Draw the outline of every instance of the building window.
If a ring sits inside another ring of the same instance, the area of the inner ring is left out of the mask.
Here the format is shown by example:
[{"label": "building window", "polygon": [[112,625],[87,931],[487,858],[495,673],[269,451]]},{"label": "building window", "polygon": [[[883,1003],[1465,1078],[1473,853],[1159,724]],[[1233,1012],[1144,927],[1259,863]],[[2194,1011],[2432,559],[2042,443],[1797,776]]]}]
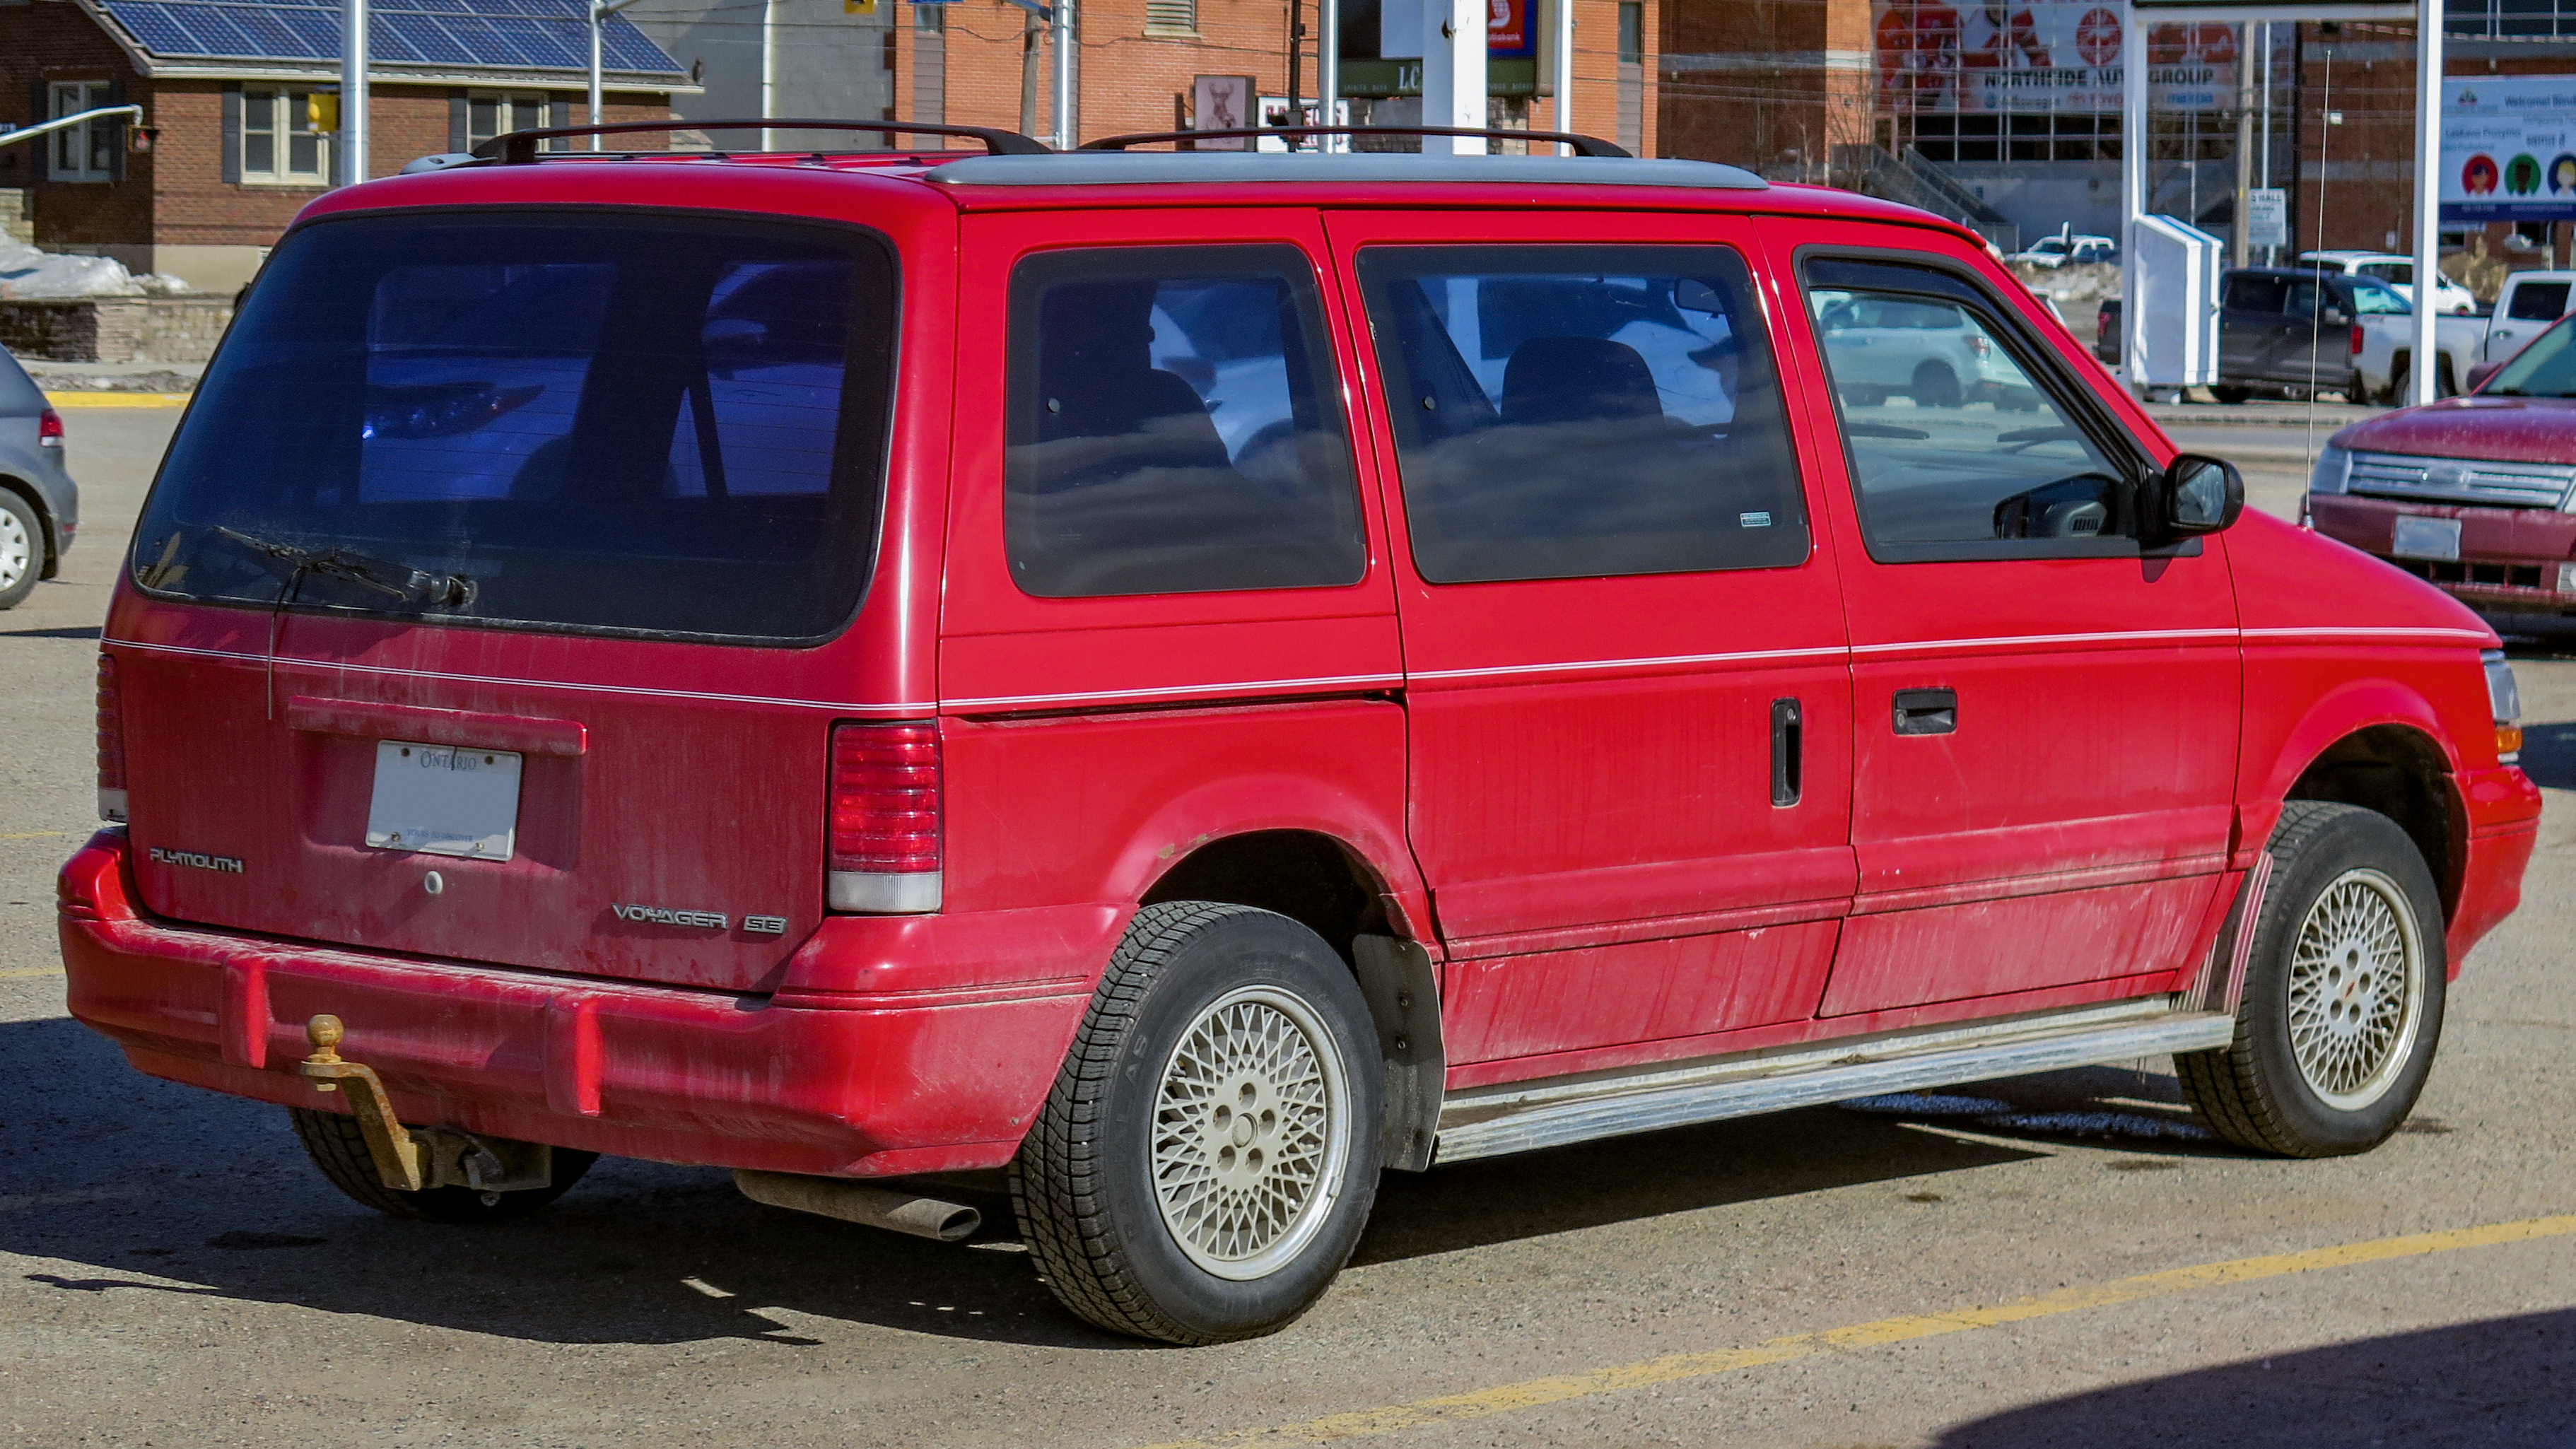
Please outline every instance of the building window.
[{"label": "building window", "polygon": [[[100,118],[52,134],[48,179],[59,181],[111,181],[123,118]],[[111,82],[102,81],[53,82],[49,88],[49,118],[60,118],[114,104]]]},{"label": "building window", "polygon": [[331,172],[331,137],[316,125],[312,89],[245,89],[242,93],[241,178],[245,184],[319,186],[328,184]]},{"label": "building window", "polygon": [[1196,35],[1198,31],[1198,0],[1146,0],[1145,30],[1147,34]]},{"label": "building window", "polygon": [[[483,143],[510,132],[571,124],[563,109],[555,107],[548,94],[534,92],[472,92],[468,95],[466,148],[469,152]],[[554,138],[542,143],[542,149],[554,150],[566,149],[566,138]]]},{"label": "building window", "polygon": [[2007,115],[1918,115],[1912,119],[1912,145],[1928,160],[1939,162],[1988,162],[2105,161],[2118,159],[2120,117],[2115,114],[2020,113]]}]

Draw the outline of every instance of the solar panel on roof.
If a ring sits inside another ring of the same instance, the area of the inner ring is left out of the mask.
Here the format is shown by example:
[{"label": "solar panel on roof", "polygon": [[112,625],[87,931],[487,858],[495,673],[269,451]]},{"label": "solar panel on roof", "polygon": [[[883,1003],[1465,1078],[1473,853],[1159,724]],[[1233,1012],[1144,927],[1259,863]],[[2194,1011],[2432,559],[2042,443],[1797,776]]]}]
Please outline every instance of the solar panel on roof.
[{"label": "solar panel on roof", "polygon": [[[483,68],[581,70],[587,66],[586,0],[375,0],[369,38],[379,61]],[[337,57],[340,49],[340,7],[335,3],[316,4],[285,0],[101,0],[105,11],[148,53],[159,56],[320,61]],[[603,60],[610,70],[677,76],[685,69],[621,15],[603,26]]]}]

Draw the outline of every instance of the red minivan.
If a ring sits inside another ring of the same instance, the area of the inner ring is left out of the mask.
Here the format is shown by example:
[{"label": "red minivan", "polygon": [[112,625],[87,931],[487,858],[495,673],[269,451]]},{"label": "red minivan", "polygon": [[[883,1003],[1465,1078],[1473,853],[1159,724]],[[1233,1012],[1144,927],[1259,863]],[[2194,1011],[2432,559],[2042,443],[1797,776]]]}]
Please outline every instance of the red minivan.
[{"label": "red minivan", "polygon": [[[602,1153],[730,1167],[755,1199],[940,1237],[970,1229],[977,1192],[1008,1191],[1034,1262],[1071,1311],[1110,1331],[1193,1344],[1270,1332],[1310,1306],[1354,1249],[1381,1173],[1905,1089],[2173,1053],[2187,1096],[2228,1141],[2295,1157],[2364,1151],[2400,1125],[2430,1069],[2449,975],[2516,903],[2539,812],[2495,635],[2435,588],[2242,506],[2233,470],[2175,450],[1967,231],[1917,211],[1707,163],[1618,157],[1096,151],[1062,155],[992,132],[988,152],[540,154],[528,136],[316,200],[279,245],[196,395],[142,515],[99,658],[100,831],[61,874],[71,1009],[150,1075],[284,1105],[324,1174],[368,1205],[437,1222],[482,1222],[543,1206]],[[1986,386],[1919,393],[1847,381],[1923,364],[1964,335]]]}]

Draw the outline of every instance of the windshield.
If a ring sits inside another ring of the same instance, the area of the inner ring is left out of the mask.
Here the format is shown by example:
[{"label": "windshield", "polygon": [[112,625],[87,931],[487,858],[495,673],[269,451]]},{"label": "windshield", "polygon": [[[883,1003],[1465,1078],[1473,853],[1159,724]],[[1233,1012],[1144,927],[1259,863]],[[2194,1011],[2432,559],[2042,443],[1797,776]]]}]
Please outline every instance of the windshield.
[{"label": "windshield", "polygon": [[890,391],[894,271],[882,243],[854,230],[740,220],[489,212],[445,218],[366,217],[307,226],[280,246],[209,371],[137,527],[136,581],[155,593],[204,601],[693,636],[803,640],[830,632],[852,612],[867,573]]},{"label": "windshield", "polygon": [[2551,326],[2502,366],[2479,392],[2484,395],[2551,397],[2576,397],[2576,341],[2576,331],[2571,331],[2571,318]]}]

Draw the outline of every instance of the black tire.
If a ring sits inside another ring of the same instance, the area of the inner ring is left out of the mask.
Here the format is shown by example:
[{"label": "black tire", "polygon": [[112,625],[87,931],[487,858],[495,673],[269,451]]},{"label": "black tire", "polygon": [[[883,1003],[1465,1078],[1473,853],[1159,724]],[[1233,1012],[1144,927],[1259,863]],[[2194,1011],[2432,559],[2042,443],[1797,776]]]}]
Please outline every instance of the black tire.
[{"label": "black tire", "polygon": [[[2290,801],[2270,843],[2276,866],[2257,922],[2234,1040],[2228,1047],[2175,1056],[2183,1094],[2217,1135],[2244,1148],[2291,1157],[2324,1157],[2366,1152],[2391,1136],[2411,1112],[2435,1058],[2445,1003],[2444,923],[2436,881],[2411,840],[2390,818],[2360,807],[2325,802]],[[2381,929],[2408,957],[2393,984],[2385,967],[2350,975],[2365,959],[2353,933]],[[2368,1049],[2368,1024],[2377,1022],[2394,983],[2398,999],[2383,1048]],[[2339,1043],[2355,1054],[2349,1061],[2317,1063]],[[2310,1066],[2304,1068],[2293,1030],[2310,1040]],[[2338,908],[2356,925],[2339,933],[2332,928]],[[2324,900],[2333,889],[2341,907]]]},{"label": "black tire", "polygon": [[[1356,1246],[1377,1188],[1383,1065],[1370,1015],[1349,968],[1320,936],[1285,916],[1238,905],[1174,901],[1142,909],[1113,956],[1057,1081],[1010,1171],[1013,1203],[1029,1252],[1053,1293],[1077,1316],[1112,1332],[1179,1344],[1203,1345],[1266,1335],[1297,1319],[1322,1295]],[[1281,1179],[1263,1172],[1295,1157],[1256,1155],[1290,1139],[1259,1121],[1265,1112],[1314,1132],[1316,1168],[1284,1225],[1231,1258],[1205,1240],[1187,1246],[1164,1201],[1163,1182],[1192,1179],[1208,1186],[1196,1202],[1241,1205],[1262,1200],[1224,1174],[1273,1190]],[[1189,1090],[1183,1051],[1222,1050],[1226,1031],[1201,1032],[1222,1011],[1240,1033],[1284,1026],[1315,1067],[1313,1089],[1270,1099],[1255,1057],[1221,1063],[1205,1093],[1166,1110],[1166,1090]],[[1156,1151],[1203,1166],[1195,1179],[1157,1177]],[[1335,1117],[1328,1085],[1338,1070],[1341,1100]]]},{"label": "black tire", "polygon": [[2213,398],[2220,404],[2232,406],[2241,405],[2248,401],[2252,394],[2252,387],[2235,384],[2217,384],[2210,387]]},{"label": "black tire", "polygon": [[[2385,406],[2400,407],[2409,405],[2411,382],[2411,361],[2399,364],[2392,376],[2389,387],[2380,400]],[[2457,391],[2451,368],[2446,358],[2436,372],[2436,399],[2455,395]]]},{"label": "black tire", "polygon": [[1962,392],[1958,377],[1947,365],[1937,362],[1924,362],[1914,371],[1908,391],[1909,398],[1920,408],[1954,410],[1962,406]]},{"label": "black tire", "polygon": [[576,1184],[595,1162],[597,1154],[562,1148],[552,1149],[552,1183],[546,1188],[484,1194],[468,1187],[452,1186],[409,1192],[387,1188],[379,1177],[356,1119],[342,1113],[290,1107],[289,1111],[297,1135],[323,1177],[355,1202],[392,1216],[450,1224],[492,1223],[518,1218],[549,1205]]},{"label": "black tire", "polygon": [[46,534],[36,509],[26,499],[10,489],[0,487],[0,611],[17,607],[33,592],[43,573],[46,555]]}]

